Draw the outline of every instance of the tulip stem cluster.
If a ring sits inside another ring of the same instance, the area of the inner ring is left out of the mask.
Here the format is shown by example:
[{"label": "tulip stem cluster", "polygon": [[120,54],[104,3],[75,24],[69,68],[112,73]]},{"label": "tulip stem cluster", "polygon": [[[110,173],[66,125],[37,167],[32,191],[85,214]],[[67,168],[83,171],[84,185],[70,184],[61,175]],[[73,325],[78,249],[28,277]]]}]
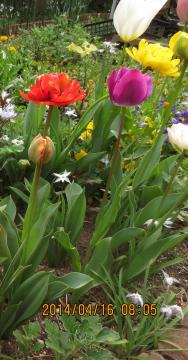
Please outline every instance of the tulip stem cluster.
[{"label": "tulip stem cluster", "polygon": [[114,148],[112,157],[110,170],[108,176],[106,187],[104,195],[102,202],[102,206],[104,206],[106,204],[107,200],[108,192],[111,184],[113,172],[114,172],[115,164],[117,159],[120,146],[121,137],[124,125],[124,115],[122,110],[121,109],[120,118],[120,123],[117,140],[115,145]]},{"label": "tulip stem cluster", "polygon": [[[34,176],[32,184],[31,190],[28,207],[26,213],[25,218],[22,235],[22,241],[24,242],[24,246],[22,256],[22,262],[24,263],[26,259],[25,258],[26,250],[27,248],[28,238],[32,225],[34,222],[34,218],[36,210],[37,204],[37,195],[40,181],[41,169],[42,171],[43,158],[38,162],[36,164]],[[50,106],[49,109],[47,118],[45,126],[43,133],[43,137],[47,136],[51,118],[53,107],[54,106]]]}]

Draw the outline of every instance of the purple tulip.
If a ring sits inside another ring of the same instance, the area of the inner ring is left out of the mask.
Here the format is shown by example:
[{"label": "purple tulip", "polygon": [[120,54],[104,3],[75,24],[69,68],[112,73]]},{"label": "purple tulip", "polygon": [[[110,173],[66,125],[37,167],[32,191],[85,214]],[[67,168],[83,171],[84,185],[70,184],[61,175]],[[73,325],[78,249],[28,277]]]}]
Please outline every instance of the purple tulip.
[{"label": "purple tulip", "polygon": [[120,106],[133,106],[138,105],[148,98],[151,95],[153,87],[151,75],[144,74],[138,70],[129,69],[124,67],[117,71],[113,71],[107,80],[107,85],[108,85],[111,102],[115,105]]}]

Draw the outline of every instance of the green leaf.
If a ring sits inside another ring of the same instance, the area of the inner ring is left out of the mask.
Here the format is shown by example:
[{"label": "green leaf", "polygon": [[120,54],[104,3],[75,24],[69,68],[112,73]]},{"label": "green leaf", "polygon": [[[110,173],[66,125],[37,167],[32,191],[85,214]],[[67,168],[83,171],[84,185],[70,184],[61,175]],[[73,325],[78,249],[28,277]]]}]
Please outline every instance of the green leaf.
[{"label": "green leaf", "polygon": [[9,250],[10,250],[11,256],[12,257],[15,255],[18,249],[19,244],[19,240],[18,231],[16,226],[9,216],[5,211],[0,211],[0,223],[3,227],[5,230],[7,234],[7,242]]},{"label": "green leaf", "polygon": [[0,335],[1,337],[6,334],[6,336],[10,336],[11,331],[10,328],[12,328],[15,322],[16,317],[16,313],[20,306],[21,302],[20,303],[12,305],[9,304],[5,309],[5,310],[1,312],[0,321]]},{"label": "green leaf", "polygon": [[[68,204],[68,207],[65,219],[65,231],[70,234],[69,235],[71,242],[74,244],[76,240],[77,240],[81,230],[82,230],[84,222],[86,209],[86,200],[84,191],[81,186],[75,183],[74,183],[67,185],[65,192]],[[74,224],[74,226],[71,225]]]},{"label": "green leaf", "polygon": [[27,110],[24,117],[23,122],[24,120],[24,127],[23,131],[24,135],[24,141],[27,147],[29,145],[31,138],[37,135],[43,118],[44,118],[45,110],[46,110],[46,106],[41,106],[30,102],[28,105]]},{"label": "green leaf", "polygon": [[113,251],[118,248],[118,247],[136,239],[143,238],[144,238],[145,234],[145,230],[140,228],[125,228],[121,230],[114,235],[113,236],[111,240],[111,247],[112,251]]},{"label": "green leaf", "polygon": [[120,111],[119,107],[114,106],[108,98],[103,105],[99,108],[94,117],[94,129],[92,135],[92,152],[100,152],[103,150],[105,150],[109,141],[111,125],[113,121],[118,115]]},{"label": "green leaf", "polygon": [[16,320],[14,324],[14,329],[23,321],[29,318],[35,314],[39,309],[45,298],[48,290],[48,286],[50,274],[46,272],[38,272],[23,282],[18,288],[13,295],[11,302],[13,304],[21,302],[21,304],[16,314]]},{"label": "green leaf", "polygon": [[118,340],[120,340],[120,337],[118,333],[108,328],[103,328],[100,332],[96,337],[96,341],[100,343],[110,343],[112,346],[112,342],[113,344]]},{"label": "green leaf", "polygon": [[0,227],[0,253],[2,257],[7,258],[5,266],[6,269],[9,264],[11,260],[11,255],[8,247],[7,240],[7,234],[5,230],[1,224]]},{"label": "green leaf", "polygon": [[[152,219],[156,219],[160,218],[166,214],[177,201],[179,196],[179,194],[174,193],[176,194],[171,194],[167,195],[163,203],[162,203],[162,196],[160,196],[151,200],[145,207],[137,212],[135,222],[136,226],[142,226],[147,220]],[[161,202],[162,204],[162,206],[161,207]]]},{"label": "green leaf", "polygon": [[91,241],[91,246],[93,246],[101,239],[105,237],[112,225],[116,220],[116,218],[121,207],[121,202],[123,193],[124,193],[127,186],[127,183],[131,174],[128,175],[130,176],[124,178],[123,180],[116,190],[112,200],[106,206],[100,210],[97,216],[94,233],[93,234]]},{"label": "green leaf", "polygon": [[116,360],[115,356],[108,350],[106,349],[100,349],[98,350],[90,350],[88,351],[86,356],[82,359],[85,360],[108,360],[106,359],[111,360]]},{"label": "green leaf", "polygon": [[15,219],[16,214],[16,210],[17,212],[15,204],[11,196],[11,195],[8,196],[3,198],[0,202],[0,207],[6,205],[6,212],[9,216],[12,221],[16,220]]},{"label": "green leaf", "polygon": [[47,206],[49,205],[46,204],[41,210],[41,211],[40,215],[38,219],[32,227],[28,235],[27,240],[24,244],[22,263],[28,263],[30,258],[34,255],[33,254],[37,249],[40,245],[40,244],[43,239],[46,229],[47,226],[50,220],[50,219],[57,209],[59,205],[59,203],[58,203]]},{"label": "green leaf", "polygon": [[147,180],[148,180],[157,164],[158,164],[160,160],[161,150],[163,144],[167,136],[163,135],[153,144],[153,145],[149,151],[146,154],[143,159],[140,163],[135,175],[133,182],[133,186],[136,187]]},{"label": "green leaf", "polygon": [[105,274],[103,268],[105,267],[108,271],[110,268],[110,266],[113,258],[112,254],[111,245],[111,237],[103,239],[97,243],[95,247],[91,258],[89,262],[86,266],[85,268],[85,272],[93,274],[94,272],[100,275],[104,278]]},{"label": "green leaf", "polygon": [[84,130],[89,122],[93,119],[93,117],[105,99],[106,99],[107,95],[105,95],[105,96],[96,101],[84,114],[80,120],[78,124],[73,131],[71,136],[70,137],[69,143],[67,146],[61,153],[58,157],[56,165],[57,167],[61,165],[64,160],[65,160],[67,155],[73,144]]},{"label": "green leaf", "polygon": [[82,170],[87,170],[89,166],[94,165],[105,155],[105,152],[97,152],[95,153],[89,153],[85,156],[76,162],[76,168],[79,170],[84,171]]},{"label": "green leaf", "polygon": [[71,242],[69,236],[65,231],[64,228],[60,228],[56,233],[55,231],[54,237],[58,242],[60,245],[70,257],[75,271],[81,271],[81,263],[79,253],[76,248]]},{"label": "green leaf", "polygon": [[24,192],[19,189],[14,187],[10,187],[11,190],[27,204],[28,204],[29,198],[28,196],[24,194]]},{"label": "green leaf", "polygon": [[176,234],[158,241],[150,246],[148,246],[146,250],[143,251],[138,253],[131,261],[124,275],[124,280],[127,281],[132,279],[140,274],[146,269],[149,264],[155,261],[157,257],[166,251],[169,250],[181,242],[186,236],[186,234],[180,235]]},{"label": "green leaf", "polygon": [[73,272],[61,277],[59,277],[51,274],[50,278],[49,283],[48,291],[46,295],[45,302],[49,302],[63,296],[68,291],[81,289],[85,286],[91,283],[94,280],[89,276],[78,272]]},{"label": "green leaf", "polygon": [[144,207],[147,203],[153,199],[162,195],[162,191],[160,187],[156,185],[152,185],[154,186],[144,186],[143,189],[140,200],[140,207]]},{"label": "green leaf", "polygon": [[52,114],[51,113],[50,128],[50,135],[51,137],[54,141],[55,142],[56,154],[58,154],[61,152],[62,148],[62,132],[60,118],[60,112],[58,108],[57,107],[53,107]]}]

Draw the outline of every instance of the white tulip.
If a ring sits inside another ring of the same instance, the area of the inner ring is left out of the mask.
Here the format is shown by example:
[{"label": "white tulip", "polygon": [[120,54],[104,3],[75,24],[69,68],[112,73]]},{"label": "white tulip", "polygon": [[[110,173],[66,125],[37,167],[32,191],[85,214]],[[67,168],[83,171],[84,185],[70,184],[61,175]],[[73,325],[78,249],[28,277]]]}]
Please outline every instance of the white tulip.
[{"label": "white tulip", "polygon": [[177,150],[181,152],[184,150],[188,150],[188,125],[183,124],[181,123],[177,123],[179,124],[174,124],[169,128],[167,128],[169,140],[173,147]]},{"label": "white tulip", "polygon": [[115,10],[113,19],[115,28],[117,32],[124,42],[129,42],[135,40],[145,32],[149,26],[151,22],[156,15],[161,9],[168,0],[120,0],[120,1]]}]

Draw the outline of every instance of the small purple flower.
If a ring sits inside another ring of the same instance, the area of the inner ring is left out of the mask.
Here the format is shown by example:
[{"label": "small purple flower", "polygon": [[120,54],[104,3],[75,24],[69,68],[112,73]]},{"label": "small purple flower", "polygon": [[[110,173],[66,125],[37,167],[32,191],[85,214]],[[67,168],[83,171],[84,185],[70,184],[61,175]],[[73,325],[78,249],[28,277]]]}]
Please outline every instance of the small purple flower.
[{"label": "small purple flower", "polygon": [[166,126],[163,130],[163,133],[166,134],[167,134],[167,131],[168,133]]},{"label": "small purple flower", "polygon": [[107,80],[108,87],[111,101],[114,105],[121,106],[133,106],[138,105],[148,98],[151,95],[153,87],[151,75],[144,74],[138,70],[130,69],[123,67],[117,71],[113,71]]},{"label": "small purple flower", "polygon": [[172,118],[171,121],[173,124],[178,124],[180,121],[177,119],[176,118]]},{"label": "small purple flower", "polygon": [[188,110],[184,110],[180,111],[180,114],[185,117],[188,117]]}]

